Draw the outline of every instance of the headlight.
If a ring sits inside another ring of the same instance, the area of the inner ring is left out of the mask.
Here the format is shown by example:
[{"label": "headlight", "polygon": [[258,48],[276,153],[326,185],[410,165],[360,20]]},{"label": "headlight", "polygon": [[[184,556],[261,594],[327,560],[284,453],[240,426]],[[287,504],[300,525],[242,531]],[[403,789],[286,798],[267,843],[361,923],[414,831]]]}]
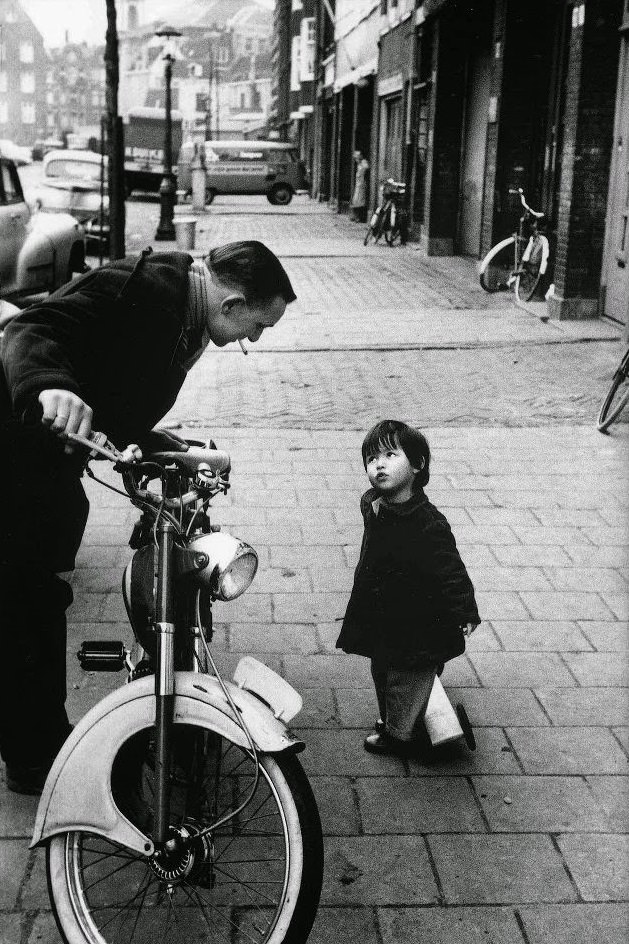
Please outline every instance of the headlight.
[{"label": "headlight", "polygon": [[258,555],[251,546],[227,533],[221,532],[213,532],[194,539],[189,546],[190,550],[206,554],[210,561],[204,569],[195,573],[195,579],[207,587],[215,598],[225,601],[233,600],[242,594],[252,583],[258,568]]}]

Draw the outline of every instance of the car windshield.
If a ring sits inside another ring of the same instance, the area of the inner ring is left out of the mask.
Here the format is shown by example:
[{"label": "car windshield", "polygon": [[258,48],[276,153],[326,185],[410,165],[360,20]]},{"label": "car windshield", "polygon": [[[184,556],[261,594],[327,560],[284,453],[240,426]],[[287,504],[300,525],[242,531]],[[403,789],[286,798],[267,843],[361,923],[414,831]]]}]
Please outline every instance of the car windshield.
[{"label": "car windshield", "polygon": [[101,167],[99,163],[93,163],[85,161],[64,159],[58,159],[48,163],[46,170],[46,176],[58,178],[70,178],[85,181],[100,182],[101,172]]}]

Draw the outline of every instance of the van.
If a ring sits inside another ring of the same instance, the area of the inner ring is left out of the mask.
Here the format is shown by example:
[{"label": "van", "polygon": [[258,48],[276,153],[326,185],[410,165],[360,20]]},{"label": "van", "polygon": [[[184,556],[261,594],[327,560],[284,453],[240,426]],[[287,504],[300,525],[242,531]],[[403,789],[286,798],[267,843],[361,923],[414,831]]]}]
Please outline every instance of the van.
[{"label": "van", "polygon": [[[272,205],[286,205],[290,203],[295,192],[307,190],[309,183],[305,167],[294,145],[275,141],[227,140],[223,141],[206,141],[203,147],[206,171],[206,202],[211,203],[217,194],[265,195]],[[186,142],[179,152],[177,189],[187,194],[191,193],[191,175],[190,166],[196,146],[191,142]]]}]

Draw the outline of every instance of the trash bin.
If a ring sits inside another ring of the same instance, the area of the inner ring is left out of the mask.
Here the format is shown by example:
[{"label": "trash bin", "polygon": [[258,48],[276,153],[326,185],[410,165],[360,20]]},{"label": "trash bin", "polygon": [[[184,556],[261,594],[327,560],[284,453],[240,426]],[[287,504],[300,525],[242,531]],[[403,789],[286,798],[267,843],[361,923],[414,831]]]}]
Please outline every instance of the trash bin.
[{"label": "trash bin", "polygon": [[195,248],[195,236],[196,218],[192,217],[174,216],[174,222],[177,247],[181,250],[191,250]]}]

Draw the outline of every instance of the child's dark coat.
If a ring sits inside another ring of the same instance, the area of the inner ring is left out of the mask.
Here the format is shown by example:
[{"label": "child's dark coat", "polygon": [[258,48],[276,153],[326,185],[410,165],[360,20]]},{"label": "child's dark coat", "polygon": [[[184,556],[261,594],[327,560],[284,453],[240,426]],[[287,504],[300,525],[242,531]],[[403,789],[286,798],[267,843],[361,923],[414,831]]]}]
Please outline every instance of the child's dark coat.
[{"label": "child's dark coat", "polygon": [[480,623],[472,583],[457,550],[455,541],[446,518],[430,503],[420,487],[407,502],[388,506],[372,488],[361,497],[361,506],[365,527],[359,562],[356,569],[353,588],[337,646],[345,651],[371,657],[380,667],[401,668],[423,668],[444,662],[462,653],[466,647],[462,627],[469,622]]}]

